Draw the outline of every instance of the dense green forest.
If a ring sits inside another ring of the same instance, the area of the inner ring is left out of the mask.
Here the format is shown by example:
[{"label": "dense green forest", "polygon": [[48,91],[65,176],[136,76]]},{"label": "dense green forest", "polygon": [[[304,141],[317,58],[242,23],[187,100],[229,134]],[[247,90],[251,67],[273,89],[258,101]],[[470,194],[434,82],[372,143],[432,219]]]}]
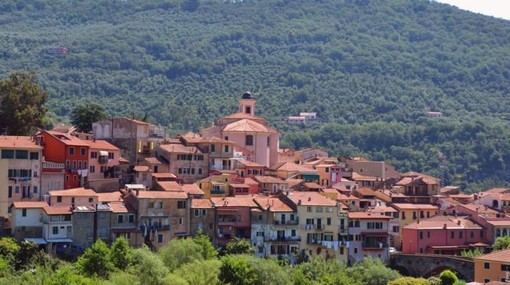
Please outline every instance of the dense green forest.
[{"label": "dense green forest", "polygon": [[309,258],[296,265],[290,265],[282,259],[266,259],[253,256],[255,251],[249,240],[234,240],[218,253],[206,236],[200,235],[190,239],[174,239],[156,253],[152,252],[145,246],[132,249],[124,238],[118,238],[109,246],[99,240],[70,263],[55,258],[37,250],[37,245],[25,242],[18,243],[10,238],[0,238],[0,284],[83,285],[99,284],[104,285],[283,285],[438,285],[444,284],[464,285],[452,271],[444,270],[439,277],[421,278],[403,277],[396,271],[389,268],[381,261],[368,258],[349,267],[335,259]]},{"label": "dense green forest", "polygon": [[[176,131],[195,130],[208,126],[217,118],[235,111],[240,94],[249,89],[257,98],[257,113],[283,132],[281,147],[317,146],[329,149],[332,155],[364,155],[374,159],[387,159],[403,172],[411,169],[445,177],[445,184],[459,184],[473,190],[510,181],[510,133],[508,122],[510,63],[510,22],[467,12],[428,0],[247,0],[243,1],[197,0],[130,0],[120,1],[62,0],[5,0],[0,2],[0,77],[5,78],[17,69],[35,71],[40,82],[49,93],[48,107],[55,118],[67,118],[77,102],[95,102],[104,105],[110,115],[144,116],[146,111],[150,120]],[[319,123],[309,126],[288,126],[284,122],[285,117],[306,111],[318,113]],[[426,111],[440,111],[446,116],[439,120],[426,119]],[[441,152],[446,159],[443,169],[439,166]]]}]

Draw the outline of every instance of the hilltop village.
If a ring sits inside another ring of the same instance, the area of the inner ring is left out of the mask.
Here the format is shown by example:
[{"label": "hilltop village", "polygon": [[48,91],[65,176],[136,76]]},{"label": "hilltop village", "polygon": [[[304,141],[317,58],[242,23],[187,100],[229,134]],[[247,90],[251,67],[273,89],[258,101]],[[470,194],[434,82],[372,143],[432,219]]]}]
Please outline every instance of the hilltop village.
[{"label": "hilltop village", "polygon": [[465,250],[479,249],[485,253],[497,237],[510,235],[510,189],[497,188],[470,195],[461,193],[458,187],[442,185],[440,179],[416,172],[399,173],[393,166],[383,161],[371,161],[362,157],[330,157],[327,151],[318,149],[291,150],[279,148],[279,133],[262,118],[256,116],[256,101],[248,91],[239,100],[239,112],[218,119],[212,126],[197,133],[190,132],[170,138],[163,129],[149,123],[124,117],[117,117],[93,123],[92,133],[79,133],[68,127],[40,131],[36,136],[0,136],[0,232],[18,239],[35,242],[51,254],[58,256],[69,250],[81,252],[99,239],[109,243],[121,235],[133,246],[145,245],[156,251],[173,239],[205,234],[219,247],[234,238],[249,239],[255,248],[257,256],[283,258],[294,264],[301,256],[333,258],[352,264],[368,256],[387,261],[392,253],[458,255]]}]

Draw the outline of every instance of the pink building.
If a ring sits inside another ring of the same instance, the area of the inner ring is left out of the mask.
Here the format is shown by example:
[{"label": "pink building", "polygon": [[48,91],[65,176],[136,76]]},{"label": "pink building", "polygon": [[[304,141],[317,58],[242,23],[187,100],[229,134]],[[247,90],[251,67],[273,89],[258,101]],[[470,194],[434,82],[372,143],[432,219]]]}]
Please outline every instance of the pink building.
[{"label": "pink building", "polygon": [[216,217],[217,233],[215,237],[216,244],[225,244],[234,237],[251,239],[251,209],[259,207],[254,201],[252,195],[249,196],[236,197],[214,198],[211,199],[216,210]]},{"label": "pink building", "polygon": [[485,236],[483,228],[479,225],[468,219],[464,216],[443,216],[439,215],[431,218],[417,221],[404,227],[402,231],[402,253],[411,254],[421,253],[432,254],[450,254],[454,255],[459,254],[464,250],[478,246],[485,241]]},{"label": "pink building", "polygon": [[120,150],[119,148],[104,140],[90,140],[86,141],[90,146],[89,150],[90,154],[89,165],[89,180],[101,179],[110,178],[114,178],[115,169],[119,164],[120,154]]}]

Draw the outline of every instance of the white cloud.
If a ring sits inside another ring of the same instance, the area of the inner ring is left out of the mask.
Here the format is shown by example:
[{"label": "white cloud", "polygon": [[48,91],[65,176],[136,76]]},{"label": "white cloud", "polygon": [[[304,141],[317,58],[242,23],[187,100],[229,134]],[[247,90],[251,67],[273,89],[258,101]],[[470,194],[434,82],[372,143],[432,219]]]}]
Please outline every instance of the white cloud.
[{"label": "white cloud", "polygon": [[482,14],[510,20],[510,1],[506,0],[435,0],[438,2],[446,3],[451,5],[456,6],[462,9]]}]

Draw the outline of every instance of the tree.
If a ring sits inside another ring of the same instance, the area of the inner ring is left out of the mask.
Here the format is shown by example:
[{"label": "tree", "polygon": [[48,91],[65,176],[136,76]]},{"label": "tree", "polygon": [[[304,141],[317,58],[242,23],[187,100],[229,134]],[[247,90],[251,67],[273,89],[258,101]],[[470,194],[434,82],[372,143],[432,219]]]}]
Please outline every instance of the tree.
[{"label": "tree", "polygon": [[399,278],[389,282],[388,285],[430,285],[427,279],[422,278],[406,277],[403,277]]},{"label": "tree", "polygon": [[257,275],[255,271],[249,266],[247,256],[239,255],[228,255],[221,258],[222,264],[220,270],[219,280],[225,284],[238,285],[252,285],[256,284],[257,279]]},{"label": "tree", "polygon": [[103,106],[95,103],[91,103],[86,105],[80,105],[74,108],[71,112],[71,123],[76,126],[78,131],[88,133],[92,131],[92,123],[106,119],[106,115]]},{"label": "tree", "polygon": [[439,278],[441,281],[441,285],[452,285],[458,281],[459,281],[455,273],[450,270],[445,270],[440,274]]},{"label": "tree", "polygon": [[191,263],[185,264],[179,268],[175,271],[175,275],[179,276],[190,284],[197,285],[215,285],[219,284],[219,277],[221,262],[216,259],[212,260],[195,260]]},{"label": "tree", "polygon": [[108,278],[109,274],[114,270],[114,266],[110,258],[111,252],[107,245],[101,240],[97,240],[91,247],[87,248],[82,256],[80,256],[76,264],[77,267],[80,273],[88,277],[93,277]]},{"label": "tree", "polygon": [[185,11],[192,12],[196,11],[199,7],[200,5],[200,1],[198,0],[183,0],[183,2],[181,4],[181,8]]},{"label": "tree", "polygon": [[159,285],[164,284],[162,280],[167,276],[168,270],[163,262],[159,256],[153,253],[145,246],[133,250],[133,269],[139,280],[141,284],[154,285]]},{"label": "tree", "polygon": [[216,259],[218,255],[218,253],[214,246],[207,235],[202,234],[195,236],[192,240],[201,247],[201,253],[204,259],[207,260],[212,259]]},{"label": "tree", "polygon": [[235,237],[234,239],[227,243],[225,250],[225,254],[246,254],[251,255],[255,253],[255,249],[251,244],[249,240]]},{"label": "tree", "polygon": [[510,247],[510,236],[504,236],[502,237],[498,237],[494,243],[493,242],[492,248],[496,251],[506,249]]},{"label": "tree", "polygon": [[362,284],[369,285],[386,285],[390,281],[394,280],[402,276],[398,272],[389,268],[385,266],[383,262],[378,259],[366,258],[361,262],[357,263],[352,267],[348,269],[349,275],[356,280],[360,280]]},{"label": "tree", "polygon": [[16,258],[20,250],[20,246],[19,245],[14,238],[10,238],[4,237],[6,238],[0,238],[0,256],[1,256],[14,268],[16,264]]},{"label": "tree", "polygon": [[8,79],[0,81],[0,119],[0,133],[4,133],[8,135],[32,135],[36,128],[44,128],[44,119],[46,112],[45,104],[47,99],[47,93],[37,84],[35,73],[16,72],[10,75]]},{"label": "tree", "polygon": [[122,270],[126,269],[132,261],[132,254],[131,249],[127,241],[124,237],[119,237],[112,243],[111,248],[111,260],[114,266],[119,269]]},{"label": "tree", "polygon": [[165,265],[166,265],[170,272],[172,272],[184,264],[191,262],[195,260],[203,260],[202,252],[202,248],[196,243],[191,239],[174,239],[169,242],[165,247],[161,248],[158,254]]}]

